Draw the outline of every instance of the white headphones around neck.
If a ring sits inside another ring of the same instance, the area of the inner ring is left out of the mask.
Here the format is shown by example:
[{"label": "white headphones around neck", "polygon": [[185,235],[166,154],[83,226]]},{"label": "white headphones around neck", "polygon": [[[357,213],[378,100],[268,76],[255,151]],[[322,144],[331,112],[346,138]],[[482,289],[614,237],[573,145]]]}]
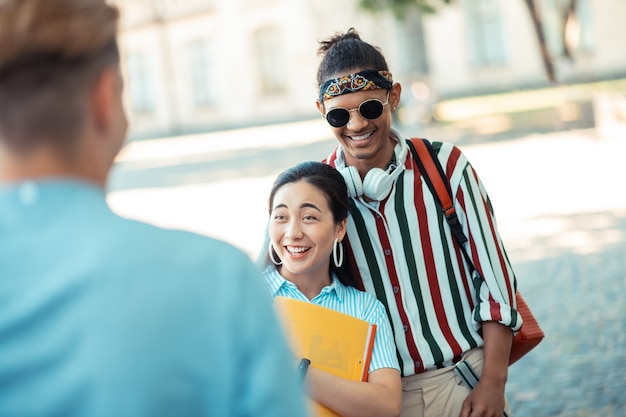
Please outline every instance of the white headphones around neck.
[{"label": "white headphones around neck", "polygon": [[404,140],[400,139],[394,149],[395,157],[395,167],[391,167],[391,173],[379,168],[373,168],[369,170],[362,181],[356,167],[352,166],[338,166],[345,164],[345,160],[339,157],[336,164],[346,183],[350,197],[355,197],[364,196],[376,201],[384,199],[390,192],[395,181],[403,170],[406,159],[408,147]]}]

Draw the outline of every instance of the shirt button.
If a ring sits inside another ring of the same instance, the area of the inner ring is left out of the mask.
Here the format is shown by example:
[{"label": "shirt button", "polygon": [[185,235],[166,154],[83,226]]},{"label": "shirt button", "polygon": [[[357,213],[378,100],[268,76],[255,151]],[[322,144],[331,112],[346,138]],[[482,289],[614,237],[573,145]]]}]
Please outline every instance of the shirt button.
[{"label": "shirt button", "polygon": [[384,253],[387,257],[388,256],[391,254],[391,250],[389,249],[385,249]]},{"label": "shirt button", "polygon": [[394,293],[396,293],[396,295],[399,291],[399,287],[395,286],[393,288]]},{"label": "shirt button", "polygon": [[403,328],[404,332],[407,332],[408,330],[408,325],[404,325]]},{"label": "shirt button", "polygon": [[419,368],[421,367],[421,362],[419,361],[415,361],[415,365],[418,369]]}]

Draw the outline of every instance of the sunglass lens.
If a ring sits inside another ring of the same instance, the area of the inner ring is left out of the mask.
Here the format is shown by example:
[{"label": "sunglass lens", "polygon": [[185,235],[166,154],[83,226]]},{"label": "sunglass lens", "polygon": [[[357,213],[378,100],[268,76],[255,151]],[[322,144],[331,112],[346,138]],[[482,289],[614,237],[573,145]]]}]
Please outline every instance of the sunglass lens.
[{"label": "sunglass lens", "polygon": [[331,110],[327,113],[326,118],[329,124],[334,127],[341,127],[347,124],[351,115],[347,109],[340,108],[336,108]]},{"label": "sunglass lens", "polygon": [[[379,118],[382,114],[384,105],[379,99],[370,99],[361,103],[358,109],[361,116],[367,119],[373,120]],[[329,111],[326,115],[327,120],[330,125],[337,128],[345,126],[350,121],[350,111],[344,108],[336,108]]]},{"label": "sunglass lens", "polygon": [[382,115],[383,109],[383,104],[380,100],[372,99],[371,100],[367,100],[362,103],[359,107],[359,112],[363,117],[371,120],[376,119]]}]

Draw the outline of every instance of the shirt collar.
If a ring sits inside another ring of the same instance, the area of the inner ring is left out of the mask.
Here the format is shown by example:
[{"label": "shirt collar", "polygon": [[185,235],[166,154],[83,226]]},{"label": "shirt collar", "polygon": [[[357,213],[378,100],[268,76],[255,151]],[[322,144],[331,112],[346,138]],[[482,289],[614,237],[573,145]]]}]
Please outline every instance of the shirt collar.
[{"label": "shirt collar", "polygon": [[285,278],[281,276],[276,268],[272,265],[268,265],[262,274],[264,275],[270,292],[272,297],[276,296],[280,288],[288,282]]},{"label": "shirt collar", "polygon": [[[273,265],[268,265],[265,270],[264,273],[269,290],[272,297],[277,296],[280,289],[286,286],[294,286],[291,288],[296,288],[292,282],[284,278]],[[323,288],[318,296],[328,293],[334,293],[340,302],[344,301],[346,288],[339,280],[335,274],[331,271],[331,284]]]},{"label": "shirt collar", "polygon": [[333,290],[335,294],[340,302],[343,302],[345,295],[346,290],[345,286],[341,283],[335,274],[331,271],[331,284],[323,289],[322,292],[327,291],[329,292]]}]

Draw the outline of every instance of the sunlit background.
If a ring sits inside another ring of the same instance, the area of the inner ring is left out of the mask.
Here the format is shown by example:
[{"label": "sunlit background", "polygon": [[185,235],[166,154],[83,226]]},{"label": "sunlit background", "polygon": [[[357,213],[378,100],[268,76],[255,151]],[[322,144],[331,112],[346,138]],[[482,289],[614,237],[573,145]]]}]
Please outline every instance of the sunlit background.
[{"label": "sunlit background", "polygon": [[402,101],[394,125],[403,135],[450,141],[460,146],[477,169],[490,194],[507,251],[517,273],[518,285],[546,332],[546,338],[536,350],[511,367],[507,393],[517,416],[626,416],[626,373],[619,368],[626,358],[626,193],[622,191],[625,176],[626,130],[626,0],[460,0],[454,1],[378,0],[116,0],[122,11],[121,34],[122,69],[126,82],[125,99],[131,125],[128,141],[118,158],[110,179],[108,198],[112,208],[123,215],[168,227],[181,228],[227,240],[256,258],[261,247],[267,215],[267,196],[273,179],[282,170],[304,159],[322,160],[337,145],[315,107],[318,41],[354,26],[364,40],[380,47],[396,80],[402,84]]},{"label": "sunlit background", "polygon": [[[480,134],[502,132],[521,125],[529,129],[549,130],[576,127],[590,127],[593,123],[593,101],[620,89],[620,80],[624,75],[626,54],[621,50],[626,34],[623,19],[626,14],[626,4],[619,0],[501,0],[430,1],[441,6],[432,13],[424,13],[417,5],[425,1],[412,0],[117,0],[122,12],[121,45],[124,58],[123,69],[128,82],[128,109],[132,117],[131,138],[143,138],[315,118],[317,42],[338,31],[356,28],[366,40],[380,47],[387,58],[395,79],[404,85],[403,106],[397,121],[406,125],[435,121],[443,123],[466,122],[479,117],[499,115],[472,127]],[[389,8],[375,11],[365,9],[363,4],[410,4],[394,14]],[[517,94],[501,95],[478,101],[466,98],[504,92]],[[535,22],[543,29],[537,32]]]}]

